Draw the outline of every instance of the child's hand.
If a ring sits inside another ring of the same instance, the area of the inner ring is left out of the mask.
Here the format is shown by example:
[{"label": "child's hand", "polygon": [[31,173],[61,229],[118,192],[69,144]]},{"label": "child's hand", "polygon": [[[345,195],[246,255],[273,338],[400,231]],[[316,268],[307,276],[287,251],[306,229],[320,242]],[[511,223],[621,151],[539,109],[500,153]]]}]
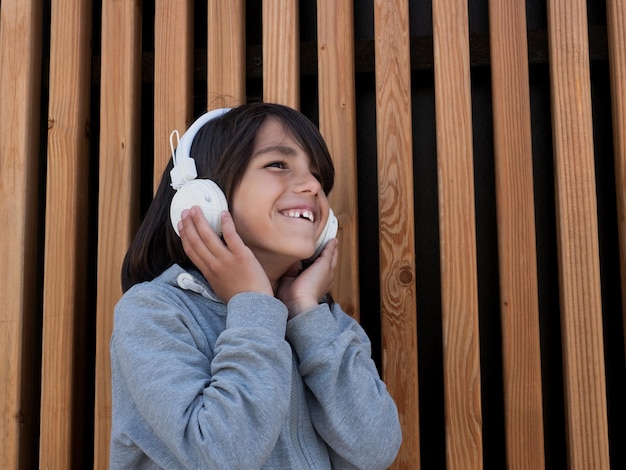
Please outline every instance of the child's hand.
[{"label": "child's hand", "polygon": [[184,211],[178,227],[184,250],[188,257],[202,273],[220,299],[226,303],[235,295],[242,292],[259,292],[274,296],[272,286],[266,273],[252,252],[243,242],[237,233],[231,216],[227,211],[223,212],[221,218],[224,241],[218,236],[205,219],[200,208],[193,207],[188,211]]},{"label": "child's hand", "polygon": [[298,274],[299,263],[293,266],[280,280],[276,295],[287,307],[291,318],[318,305],[319,301],[332,288],[334,277],[334,272],[338,259],[337,238],[328,242],[321,254],[310,266]]}]

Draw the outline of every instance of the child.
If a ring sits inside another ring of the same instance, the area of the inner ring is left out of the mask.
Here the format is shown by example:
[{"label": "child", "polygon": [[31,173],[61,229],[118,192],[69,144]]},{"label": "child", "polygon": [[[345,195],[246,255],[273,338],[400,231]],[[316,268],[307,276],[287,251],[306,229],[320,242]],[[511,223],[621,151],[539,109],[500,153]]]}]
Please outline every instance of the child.
[{"label": "child", "polygon": [[387,468],[394,460],[402,438],[396,408],[370,357],[370,341],[361,327],[328,296],[337,259],[337,239],[331,238],[316,259],[311,259],[332,216],[327,198],[334,181],[334,169],[326,146],[316,127],[299,112],[281,105],[258,103],[221,111],[201,126],[199,121],[181,138],[190,148],[199,180],[211,179],[224,191],[229,209],[218,214],[218,223],[210,226],[199,206],[184,210],[170,221],[170,206],[177,191],[171,186],[184,187],[195,174],[179,181],[181,158],[176,150],[178,170],[171,160],[146,216],[125,257],[122,272],[123,296],[116,307],[111,348],[113,403],[110,468],[225,469]]}]

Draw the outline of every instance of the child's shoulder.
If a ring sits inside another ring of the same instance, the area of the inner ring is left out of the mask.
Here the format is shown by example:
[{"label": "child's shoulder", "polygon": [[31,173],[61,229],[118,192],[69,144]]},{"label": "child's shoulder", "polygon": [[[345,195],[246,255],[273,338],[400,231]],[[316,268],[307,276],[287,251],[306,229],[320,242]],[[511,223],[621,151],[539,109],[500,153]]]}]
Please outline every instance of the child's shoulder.
[{"label": "child's shoulder", "polygon": [[[177,264],[171,266],[158,276],[152,280],[136,284],[127,291],[120,299],[115,308],[115,316],[123,316],[157,317],[163,315],[170,315],[174,312],[179,316],[191,315],[195,317],[197,313],[207,309],[207,298],[201,292],[210,292],[210,288],[199,274],[187,271]],[[214,305],[215,309],[220,306]],[[208,302],[216,304],[218,302]]]},{"label": "child's shoulder", "polygon": [[166,299],[177,296],[185,293],[180,288],[176,281],[178,276],[186,272],[183,268],[178,265],[174,264],[158,276],[151,280],[142,282],[134,285],[121,297],[120,302],[142,298],[144,297],[151,298],[155,297],[155,301],[162,297]]}]

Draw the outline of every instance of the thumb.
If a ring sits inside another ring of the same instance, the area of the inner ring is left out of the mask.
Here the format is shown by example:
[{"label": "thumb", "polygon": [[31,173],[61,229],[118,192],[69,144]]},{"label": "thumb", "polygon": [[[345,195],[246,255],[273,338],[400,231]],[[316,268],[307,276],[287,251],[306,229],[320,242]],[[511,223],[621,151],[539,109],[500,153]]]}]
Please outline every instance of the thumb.
[{"label": "thumb", "polygon": [[301,262],[299,261],[291,265],[289,269],[283,274],[283,276],[292,277],[296,277],[299,273],[301,269]]}]

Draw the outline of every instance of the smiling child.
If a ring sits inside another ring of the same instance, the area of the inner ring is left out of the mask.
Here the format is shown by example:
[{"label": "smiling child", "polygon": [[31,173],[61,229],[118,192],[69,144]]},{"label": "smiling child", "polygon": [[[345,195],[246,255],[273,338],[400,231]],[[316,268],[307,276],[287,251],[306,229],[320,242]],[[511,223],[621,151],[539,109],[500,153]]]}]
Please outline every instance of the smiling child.
[{"label": "smiling child", "polygon": [[219,214],[220,230],[208,223],[201,206],[192,205],[181,212],[181,220],[170,220],[170,207],[176,192],[171,183],[174,160],[170,161],[142,224],[127,253],[122,270],[123,296],[116,307],[111,349],[113,396],[111,468],[222,469],[387,468],[394,460],[402,440],[396,407],[372,362],[370,341],[362,328],[329,296],[339,253],[335,237],[319,244],[333,218],[327,197],[334,184],[334,170],[328,150],[317,128],[301,113],[279,104],[255,103],[223,111],[183,138],[193,139],[190,149],[199,180],[210,179],[223,191],[229,207]]}]

